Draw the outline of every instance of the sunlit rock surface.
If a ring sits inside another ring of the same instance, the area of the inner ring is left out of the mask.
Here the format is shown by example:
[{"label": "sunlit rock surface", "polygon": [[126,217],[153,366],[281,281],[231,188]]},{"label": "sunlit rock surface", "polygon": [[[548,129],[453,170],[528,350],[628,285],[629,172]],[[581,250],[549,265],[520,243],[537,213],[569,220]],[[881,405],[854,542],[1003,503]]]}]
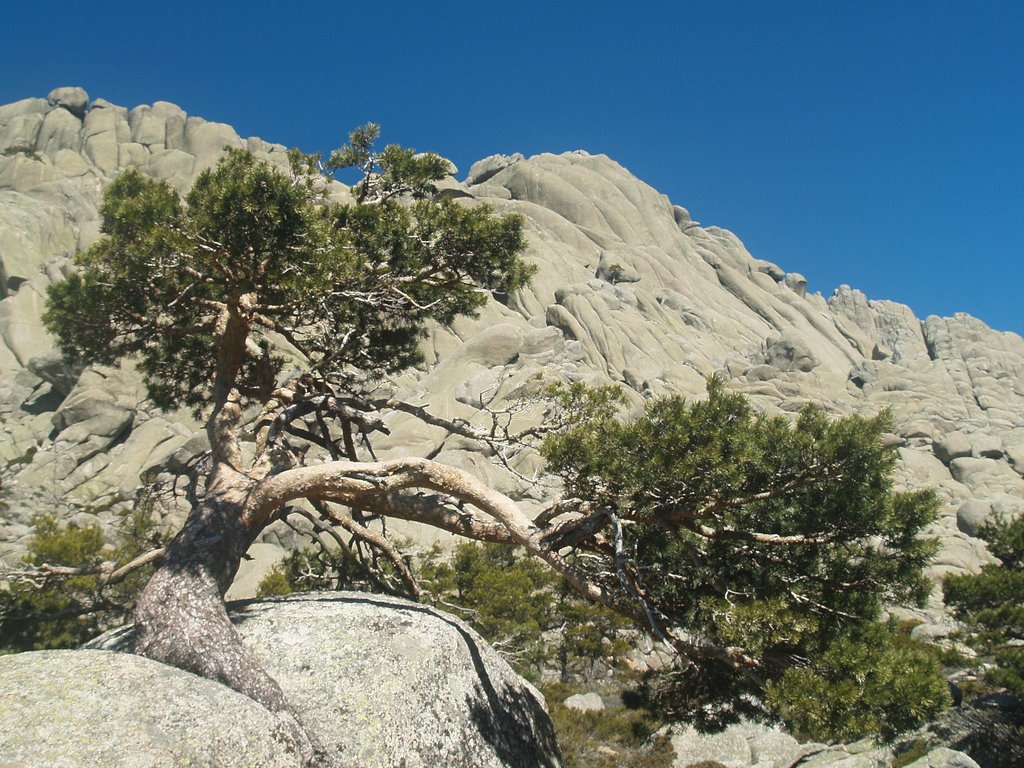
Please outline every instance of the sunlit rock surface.
[{"label": "sunlit rock surface", "polygon": [[103,766],[125,768],[171,768],[188,764],[217,768],[299,768],[302,762],[275,716],[258,703],[220,684],[132,654],[77,650],[22,653],[0,657],[0,754],[4,764],[21,768],[92,768]]}]

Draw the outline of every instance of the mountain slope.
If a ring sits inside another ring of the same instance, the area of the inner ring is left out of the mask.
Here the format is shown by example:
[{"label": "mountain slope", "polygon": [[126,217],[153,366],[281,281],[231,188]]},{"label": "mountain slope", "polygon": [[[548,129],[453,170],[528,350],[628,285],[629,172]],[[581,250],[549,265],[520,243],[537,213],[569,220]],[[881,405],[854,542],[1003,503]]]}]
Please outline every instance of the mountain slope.
[{"label": "mountain slope", "polygon": [[[537,276],[527,291],[487,306],[478,319],[435,331],[426,342],[427,366],[398,380],[399,394],[439,413],[489,423],[487,410],[509,406],[540,376],[621,382],[635,400],[669,391],[700,396],[706,375],[720,371],[763,410],[793,412],[812,399],[836,414],[893,409],[904,485],[938,487],[945,505],[936,529],[944,544],[933,571],[974,570],[989,557],[973,533],[992,512],[1019,513],[1024,503],[1024,339],[993,330],[968,315],[920,320],[904,305],[872,300],[844,285],[829,298],[807,293],[804,277],[752,257],[734,234],[716,227],[702,227],[680,208],[606,157],[576,154],[491,157],[474,164],[464,181],[448,178],[439,194],[483,201],[524,215]],[[110,525],[140,483],[140,476],[165,479],[203,447],[203,437],[189,415],[153,412],[131,368],[74,371],[60,360],[39,321],[46,285],[68,271],[72,254],[98,238],[98,205],[103,187],[122,168],[135,167],[184,191],[198,173],[214,164],[225,146],[244,147],[275,163],[286,165],[285,147],[240,137],[229,126],[203,121],[164,101],[127,110],[69,88],[0,108],[0,458],[8,508],[0,512],[0,557],[10,560],[22,552],[33,512],[55,510]],[[392,435],[377,447],[382,455],[413,452],[474,469],[494,485],[534,505],[552,494],[551,487],[522,480],[464,441],[401,416],[392,419]],[[258,544],[270,559],[292,542],[289,530],[278,530]],[[520,476],[531,477],[540,466],[535,454],[509,457]],[[927,616],[939,620],[937,600]]]}]

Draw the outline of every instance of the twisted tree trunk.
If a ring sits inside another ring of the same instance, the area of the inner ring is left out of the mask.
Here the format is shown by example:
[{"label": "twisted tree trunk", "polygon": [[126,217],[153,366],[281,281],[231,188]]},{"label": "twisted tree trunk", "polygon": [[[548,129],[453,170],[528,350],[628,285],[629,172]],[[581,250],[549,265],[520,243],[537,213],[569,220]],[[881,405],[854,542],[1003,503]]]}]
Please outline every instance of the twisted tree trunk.
[{"label": "twisted tree trunk", "polygon": [[316,751],[310,737],[299,723],[281,687],[262,667],[230,620],[223,597],[236,575],[242,557],[258,533],[243,524],[245,499],[252,484],[246,477],[225,467],[215,471],[204,498],[192,510],[183,528],[167,547],[160,566],[147,585],[137,605],[135,615],[136,653],[219,682],[255,700],[277,715],[290,734],[305,763],[312,764]]},{"label": "twisted tree trunk", "polygon": [[250,665],[247,655],[237,651],[240,639],[226,613],[223,598],[235,575],[241,559],[251,542],[252,536],[242,523],[242,506],[237,498],[244,495],[244,488],[225,487],[228,481],[215,484],[190,514],[183,528],[168,546],[161,565],[144,590],[136,610],[136,650],[140,654],[230,685],[273,709],[279,708],[282,695],[256,676],[247,681],[245,673]]},{"label": "twisted tree trunk", "polygon": [[[501,541],[522,546],[564,575],[583,594],[612,605],[613,597],[575,572],[545,538],[552,533],[525,516],[512,501],[464,471],[419,458],[379,462],[335,461],[316,466],[274,467],[265,449],[265,435],[257,435],[257,459],[245,463],[239,439],[241,418],[240,395],[233,385],[242,366],[253,302],[244,294],[223,308],[218,325],[218,356],[213,409],[207,424],[213,464],[202,496],[179,533],[168,546],[158,570],[147,585],[136,607],[136,653],[223,683],[275,712],[288,728],[307,765],[317,759],[315,745],[299,723],[283,691],[246,646],[228,616],[223,599],[249,546],[281,509],[294,500],[340,504],[383,515],[425,522],[473,539]],[[401,492],[416,488],[436,493],[436,503],[419,503]],[[458,510],[439,498],[459,500]],[[482,515],[467,510],[463,504],[479,509]]]}]

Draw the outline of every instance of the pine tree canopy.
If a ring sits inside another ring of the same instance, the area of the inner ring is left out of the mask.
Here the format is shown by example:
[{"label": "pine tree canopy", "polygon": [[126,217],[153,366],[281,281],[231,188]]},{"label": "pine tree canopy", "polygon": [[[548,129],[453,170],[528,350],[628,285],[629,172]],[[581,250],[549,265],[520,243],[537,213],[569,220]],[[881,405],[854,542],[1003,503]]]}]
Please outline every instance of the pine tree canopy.
[{"label": "pine tree canopy", "polygon": [[[427,321],[447,322],[478,310],[494,291],[508,292],[524,284],[531,271],[520,256],[524,243],[521,220],[515,216],[496,217],[488,207],[427,198],[433,183],[447,174],[447,160],[391,146],[376,156],[368,148],[378,130],[372,125],[352,133],[352,143],[330,157],[330,170],[356,166],[365,176],[356,186],[356,202],[329,203],[314,158],[293,153],[290,173],[240,150],[231,150],[216,167],[202,173],[184,199],[168,185],[131,170],[120,175],[103,196],[101,241],[77,260],[81,269],[51,288],[45,321],[68,357],[107,364],[129,355],[137,356],[153,401],[162,408],[210,404],[214,372],[227,377],[244,398],[266,400],[288,356],[324,382],[340,383],[356,374],[370,377],[399,370],[419,361],[418,345]],[[244,355],[234,360],[217,341],[235,313],[245,315]]]},{"label": "pine tree canopy", "polygon": [[936,515],[936,499],[931,491],[894,492],[895,451],[883,445],[882,436],[893,426],[887,413],[868,419],[857,416],[833,419],[811,404],[794,419],[756,414],[745,396],[728,391],[723,380],[711,378],[706,401],[669,397],[650,402],[640,416],[622,419],[609,392],[569,386],[560,393],[570,426],[548,437],[542,449],[551,470],[563,477],[567,496],[616,522],[621,540],[617,566],[591,578],[622,582],[649,606],[651,624],[672,632],[674,645],[689,645],[689,665],[665,679],[665,705],[678,715],[717,725],[761,708],[754,702],[766,680],[777,679],[787,668],[812,666],[837,638],[851,639],[866,623],[877,619],[886,603],[922,603],[930,590],[922,570],[936,550],[935,541],[920,536]]}]

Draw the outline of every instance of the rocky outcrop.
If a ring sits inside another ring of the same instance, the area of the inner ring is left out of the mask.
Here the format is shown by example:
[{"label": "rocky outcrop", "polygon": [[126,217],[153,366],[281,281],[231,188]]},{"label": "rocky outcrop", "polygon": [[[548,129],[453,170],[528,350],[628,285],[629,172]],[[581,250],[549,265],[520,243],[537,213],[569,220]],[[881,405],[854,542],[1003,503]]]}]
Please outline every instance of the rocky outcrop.
[{"label": "rocky outcrop", "polygon": [[103,187],[120,171],[131,166],[186,191],[199,171],[213,165],[227,147],[245,147],[274,163],[288,165],[284,147],[254,139],[241,139],[229,126],[207,122],[163,101],[129,110],[100,99],[91,101],[83,88],[56,88],[46,99],[28,99],[0,107],[0,470],[7,506],[0,514],[0,559],[15,560],[23,550],[34,513],[55,511],[78,516],[80,523],[114,524],[128,507],[142,474],[167,461],[193,437],[198,427],[187,413],[161,415],[145,405],[139,377],[130,369],[69,370],[60,360],[41,322],[46,286],[64,277],[73,253],[94,243],[99,234],[98,207]]},{"label": "rocky outcrop", "polygon": [[704,763],[724,765],[728,768],[747,768],[751,766],[793,766],[804,756],[821,750],[823,745],[803,745],[784,732],[755,723],[739,723],[728,727],[723,732],[715,734],[703,734],[690,727],[681,727],[665,729],[677,756],[672,766],[682,767]]},{"label": "rocky outcrop", "polygon": [[[703,394],[705,377],[718,371],[766,413],[793,413],[809,400],[836,414],[893,412],[903,486],[938,488],[943,515],[932,531],[944,542],[932,574],[977,570],[989,557],[975,533],[993,514],[1018,514],[1024,485],[1024,338],[993,330],[968,315],[918,320],[908,308],[841,285],[829,299],[807,291],[807,278],[751,256],[735,234],[704,225],[607,157],[574,152],[561,155],[493,156],[474,164],[463,183],[451,177],[441,185],[442,193],[524,215],[537,276],[530,287],[425,340],[426,367],[398,379],[398,395],[446,415],[488,425],[487,409],[513,404],[542,377],[619,383],[634,403],[657,393]],[[188,414],[159,414],[147,405],[131,370],[55,371],[52,346],[39,321],[46,287],[69,269],[69,256],[98,238],[97,207],[102,188],[120,168],[135,167],[182,190],[227,147],[245,147],[274,163],[286,163],[284,147],[239,137],[230,127],[204,121],[165,101],[127,109],[60,88],[47,99],[28,99],[0,108],[0,448],[4,487],[12,499],[0,520],[0,557],[14,558],[23,548],[33,510],[52,509],[56,500],[107,525],[142,478],[166,478],[204,446]],[[542,503],[552,489],[524,483],[467,442],[399,414],[389,424],[392,434],[376,446],[383,457],[414,453],[472,469],[497,488],[520,497],[526,506]],[[511,464],[529,478],[541,467],[537,456],[522,452]],[[942,628],[937,597],[927,612],[907,614]],[[288,531],[271,530],[262,543],[288,546]]]},{"label": "rocky outcrop", "polygon": [[[364,593],[325,593],[232,604],[231,618],[266,670],[277,680],[292,703],[299,721],[327,753],[327,765],[389,768],[400,765],[410,768],[553,768],[561,763],[543,698],[471,629],[455,618],[416,603]],[[109,633],[90,644],[91,649],[131,650],[132,636],[130,628]],[[145,689],[135,695],[146,699]]]}]

